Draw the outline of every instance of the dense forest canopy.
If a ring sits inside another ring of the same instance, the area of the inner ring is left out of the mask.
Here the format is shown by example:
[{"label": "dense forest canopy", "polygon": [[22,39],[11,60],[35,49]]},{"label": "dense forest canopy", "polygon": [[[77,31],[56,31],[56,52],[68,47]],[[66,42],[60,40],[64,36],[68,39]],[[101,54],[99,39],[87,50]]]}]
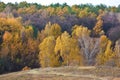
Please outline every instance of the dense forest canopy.
[{"label": "dense forest canopy", "polygon": [[120,5],[116,7],[114,6],[107,6],[103,4],[98,5],[86,4],[74,5],[70,6],[65,3],[63,4],[55,3],[57,4],[52,4],[47,6],[36,3],[28,3],[24,1],[23,2],[12,4],[14,3],[9,3],[5,4],[4,2],[0,2],[0,73],[6,73],[6,72],[22,70],[25,66],[27,66],[31,68],[42,67],[55,67],[62,66],[77,65],[81,66],[82,65],[101,65],[120,66],[120,62],[119,58],[120,54]]}]

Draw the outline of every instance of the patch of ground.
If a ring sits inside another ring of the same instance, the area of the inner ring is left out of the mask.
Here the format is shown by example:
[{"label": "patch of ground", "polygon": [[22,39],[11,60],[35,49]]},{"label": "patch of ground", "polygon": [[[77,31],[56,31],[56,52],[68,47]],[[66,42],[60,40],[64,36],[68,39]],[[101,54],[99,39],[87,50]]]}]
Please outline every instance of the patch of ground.
[{"label": "patch of ground", "polygon": [[96,67],[92,66],[86,67],[70,66],[65,66],[67,67],[49,68],[51,67],[47,68],[44,68],[34,69],[26,71],[15,72],[7,74],[1,75],[0,76],[0,80],[120,80],[120,68],[112,67]]}]

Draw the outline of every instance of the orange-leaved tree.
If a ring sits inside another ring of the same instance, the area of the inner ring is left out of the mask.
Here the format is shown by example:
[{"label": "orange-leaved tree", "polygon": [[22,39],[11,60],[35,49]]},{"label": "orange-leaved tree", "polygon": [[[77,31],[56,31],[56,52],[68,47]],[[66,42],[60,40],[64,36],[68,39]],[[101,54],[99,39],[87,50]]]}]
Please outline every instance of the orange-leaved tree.
[{"label": "orange-leaved tree", "polygon": [[96,19],[97,19],[97,21],[93,29],[94,33],[95,36],[99,36],[105,33],[104,32],[102,29],[103,23],[103,19],[102,18],[104,14],[105,13],[101,10],[99,10],[99,14]]}]

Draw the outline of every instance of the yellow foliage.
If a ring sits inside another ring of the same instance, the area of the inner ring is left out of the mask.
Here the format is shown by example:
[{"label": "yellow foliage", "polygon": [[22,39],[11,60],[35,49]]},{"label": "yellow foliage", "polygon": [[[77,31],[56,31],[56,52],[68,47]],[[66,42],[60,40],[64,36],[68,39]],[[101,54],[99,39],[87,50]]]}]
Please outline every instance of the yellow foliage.
[{"label": "yellow foliage", "polygon": [[20,31],[20,30],[22,27],[22,25],[17,19],[13,18],[8,18],[7,21],[8,25],[10,25],[11,30],[16,31]]},{"label": "yellow foliage", "polygon": [[0,18],[0,31],[3,31],[8,29],[8,27],[6,27],[7,23],[5,22],[7,22],[6,18]]},{"label": "yellow foliage", "polygon": [[7,31],[9,32],[9,31],[13,33],[15,32],[19,32],[23,26],[22,25],[20,21],[21,20],[19,20],[16,18],[0,18],[0,32],[4,32]]},{"label": "yellow foliage", "polygon": [[39,56],[40,63],[42,67],[47,67],[51,66],[52,67],[59,66],[58,58],[56,54],[55,56],[54,50],[55,44],[55,38],[53,36],[49,36],[48,38],[47,36],[39,46],[40,51]]},{"label": "yellow foliage", "polygon": [[61,58],[62,56],[63,62],[62,64],[65,65],[70,65],[75,64],[79,65],[82,63],[80,61],[82,60],[79,49],[78,45],[76,40],[71,38],[69,34],[65,31],[65,32],[61,34],[62,35],[58,37],[56,41],[55,52],[56,54],[60,54]]},{"label": "yellow foliage", "polygon": [[68,14],[68,6],[65,6],[63,9],[64,13],[67,14]]},{"label": "yellow foliage", "polygon": [[35,12],[36,12],[37,9],[36,8],[33,4],[32,6],[31,6],[27,8],[25,8],[25,13],[30,13],[28,14],[32,13],[31,14]]},{"label": "yellow foliage", "polygon": [[55,8],[51,7],[48,7],[47,10],[49,12],[50,16],[54,14],[55,14]]},{"label": "yellow foliage", "polygon": [[71,64],[75,65],[75,64],[79,65],[83,65],[83,59],[81,54],[80,51],[77,40],[72,38],[71,39],[71,47],[70,45],[71,49],[69,55],[69,64]]},{"label": "yellow foliage", "polygon": [[72,35],[75,36],[80,37],[85,36],[89,36],[90,34],[90,30],[88,30],[88,28],[81,25],[82,26],[75,25],[73,28],[73,30]]},{"label": "yellow foliage", "polygon": [[63,14],[65,13],[64,10],[61,8],[63,7],[57,7],[55,11],[55,13],[59,16],[65,15]]},{"label": "yellow foliage", "polygon": [[3,36],[3,41],[8,42],[12,39],[12,34],[6,31],[5,32]]},{"label": "yellow foliage", "polygon": [[70,47],[69,46],[71,45],[70,40],[70,35],[65,31],[62,35],[57,38],[56,43],[55,51],[57,54],[57,51],[61,50],[61,55],[64,55],[64,53],[68,54],[69,53],[66,53],[70,51]]},{"label": "yellow foliage", "polygon": [[37,40],[31,39],[33,38],[28,38],[26,46],[27,46],[24,50],[26,54],[34,53],[35,54],[38,48],[38,44]]},{"label": "yellow foliage", "polygon": [[110,11],[112,12],[116,12],[117,10],[118,9],[114,6],[112,7],[111,7]]},{"label": "yellow foliage", "polygon": [[96,18],[97,20],[95,27],[93,29],[95,33],[93,34],[97,35],[101,35],[101,34],[103,30],[102,31],[103,22],[102,17],[104,14],[104,12],[102,11],[100,11],[98,17]]},{"label": "yellow foliage", "polygon": [[21,14],[25,13],[34,14],[32,13],[36,12],[37,9],[36,8],[33,4],[32,6],[28,7],[20,8],[18,9],[18,13],[20,14],[23,13]]},{"label": "yellow foliage", "polygon": [[20,41],[20,37],[19,33],[15,33],[13,38],[15,43],[18,43],[16,42]]},{"label": "yellow foliage", "polygon": [[49,36],[50,34],[50,29],[52,24],[50,23],[52,22],[50,22],[46,24],[44,31],[45,36]]},{"label": "yellow foliage", "polygon": [[116,63],[117,67],[120,67],[120,40],[116,41],[116,42],[114,50],[115,54],[114,61],[115,59],[115,65]]},{"label": "yellow foliage", "polygon": [[55,37],[56,39],[61,33],[61,29],[60,25],[56,24],[52,24],[54,25],[51,25],[50,31],[50,35]]},{"label": "yellow foliage", "polygon": [[56,39],[61,33],[61,29],[60,25],[56,24],[51,24],[51,22],[47,23],[49,24],[46,24],[44,32],[45,36],[54,36]]},{"label": "yellow foliage", "polygon": [[32,26],[27,26],[25,30],[26,36],[27,37],[31,37],[32,39],[33,35],[33,31],[34,33]]},{"label": "yellow foliage", "polygon": [[100,38],[100,47],[101,51],[105,51],[106,49],[106,47],[108,43],[109,39],[104,35],[103,34]]},{"label": "yellow foliage", "polygon": [[77,5],[72,5],[72,10],[77,13],[79,13],[80,10]]},{"label": "yellow foliage", "polygon": [[88,12],[88,8],[87,8],[80,10],[78,17],[79,15],[80,18],[87,17],[88,17],[89,13]]},{"label": "yellow foliage", "polygon": [[83,9],[81,9],[79,10],[78,17],[82,18],[87,17],[96,17],[96,14],[93,12],[89,12],[89,8],[87,7]]},{"label": "yellow foliage", "polygon": [[104,34],[102,37],[101,35],[100,41],[101,39],[100,44],[100,51],[98,57],[97,55],[98,64],[104,64],[114,57],[115,55],[115,54],[112,49],[111,47],[112,43]]}]

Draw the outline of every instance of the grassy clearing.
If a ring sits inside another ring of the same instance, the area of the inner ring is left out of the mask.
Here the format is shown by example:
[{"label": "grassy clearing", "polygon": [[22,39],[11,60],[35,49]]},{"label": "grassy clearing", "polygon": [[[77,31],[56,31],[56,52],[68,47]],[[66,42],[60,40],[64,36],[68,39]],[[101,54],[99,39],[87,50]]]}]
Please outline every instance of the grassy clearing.
[{"label": "grassy clearing", "polygon": [[99,67],[92,66],[86,67],[70,66],[65,66],[67,67],[49,68],[51,67],[47,68],[42,68],[36,69],[25,71],[16,72],[8,74],[0,75],[0,80],[112,80],[116,78],[116,79],[120,77],[120,69],[116,67],[109,67],[105,66]]}]

